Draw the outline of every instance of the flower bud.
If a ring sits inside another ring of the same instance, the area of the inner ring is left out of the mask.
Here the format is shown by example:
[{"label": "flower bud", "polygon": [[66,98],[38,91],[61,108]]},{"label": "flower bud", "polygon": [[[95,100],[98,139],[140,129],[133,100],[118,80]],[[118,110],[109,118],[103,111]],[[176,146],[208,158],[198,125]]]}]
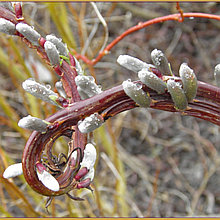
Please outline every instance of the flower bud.
[{"label": "flower bud", "polygon": [[220,87],[220,64],[219,64],[215,66],[214,75],[216,83],[217,86]]},{"label": "flower bud", "polygon": [[93,168],[95,164],[96,160],[96,158],[97,152],[96,154],[96,149],[93,144],[89,143],[85,146],[83,161],[82,159],[82,162],[80,164],[82,168],[85,167],[89,170]]},{"label": "flower bud", "polygon": [[23,174],[22,163],[17,163],[12,165],[11,165],[4,171],[3,176],[4,178],[9,179],[7,178],[12,178],[17,176]]},{"label": "flower bud", "polygon": [[18,23],[16,26],[16,30],[21,33],[24,37],[34,45],[37,46],[39,46],[39,41],[40,37],[41,37],[39,33],[32,28],[32,27],[24,23]]},{"label": "flower bud", "polygon": [[51,34],[52,35],[47,35],[46,38],[46,40],[54,44],[56,47],[60,55],[67,56],[68,56],[68,50],[66,44],[62,43],[62,39],[60,39],[55,36]]},{"label": "flower bud", "polygon": [[193,70],[185,63],[182,63],[180,67],[179,72],[183,85],[183,89],[187,98],[187,99],[189,102],[193,100],[196,96],[197,90],[197,79],[195,75]]},{"label": "flower bud", "polygon": [[46,132],[47,128],[47,127],[50,123],[38,118],[30,116],[29,114],[28,116],[24,117],[23,118],[19,120],[18,125],[19,127],[30,130],[35,131],[33,130],[40,132]]},{"label": "flower bud", "polygon": [[89,179],[90,179],[91,182],[94,178],[95,172],[95,170],[93,166],[89,171],[82,179],[82,180]]},{"label": "flower bud", "polygon": [[22,16],[22,3],[20,2],[12,2],[12,4],[14,8],[16,19],[19,21],[23,21],[24,19]]},{"label": "flower bud", "polygon": [[122,83],[122,84],[124,91],[129,97],[139,105],[142,107],[149,107],[151,102],[151,98],[142,90],[142,86],[141,84],[137,84],[130,81],[131,80],[127,80]]},{"label": "flower bud", "polygon": [[170,74],[170,70],[168,61],[166,57],[162,51],[157,49],[154,49],[151,53],[151,58],[155,66],[164,74]]},{"label": "flower bud", "polygon": [[58,95],[54,92],[51,90],[49,85],[46,85],[46,86],[35,81],[34,79],[30,78],[26,80],[22,83],[22,85],[23,89],[27,92],[36,97],[39,98],[44,101],[60,107],[55,100],[58,99]]},{"label": "flower bud", "polygon": [[165,92],[165,91],[167,87],[165,82],[154,74],[154,73],[145,69],[142,70],[138,72],[138,76],[142,83],[143,83],[149,87],[150,88],[156,91],[160,94]]},{"label": "flower bud", "polygon": [[0,32],[2,32],[6,34],[13,35],[15,34],[16,30],[15,24],[14,24],[11,22],[3,18],[0,18]]},{"label": "flower bud", "polygon": [[78,185],[77,186],[76,185],[77,189],[88,188],[90,186],[91,182],[92,181],[88,178],[86,179],[85,179],[82,181],[76,184]]},{"label": "flower bud", "polygon": [[80,132],[83,133],[87,133],[91,132],[102,125],[104,122],[104,118],[103,120],[102,116],[97,113],[95,113],[87,117],[83,120],[78,122],[78,127]]},{"label": "flower bud", "polygon": [[178,82],[173,81],[175,80],[170,79],[167,81],[167,85],[168,91],[169,92],[174,103],[175,108],[178,110],[184,110],[186,109],[188,104],[186,96],[182,88],[180,83]]},{"label": "flower bud", "polygon": [[60,60],[59,53],[55,45],[49,41],[46,41],[44,45],[45,50],[48,57],[50,61],[51,65],[60,65]]},{"label": "flower bud", "polygon": [[48,172],[47,172],[45,167],[40,163],[37,163],[36,165],[36,169],[38,178],[42,183],[44,186],[53,191],[59,191],[60,188],[59,185],[58,181]]},{"label": "flower bud", "polygon": [[75,80],[79,94],[82,94],[82,97],[80,98],[85,99],[91,97],[98,94],[102,92],[101,88],[95,83],[95,79],[91,76],[85,76],[80,75],[76,76]]},{"label": "flower bud", "polygon": [[143,68],[147,68],[148,69],[152,67],[156,68],[153,65],[149,64],[148,64],[138,59],[128,55],[120,55],[117,60],[118,63],[122,66],[132,71],[137,73],[143,69]]},{"label": "flower bud", "polygon": [[75,176],[76,177],[74,177],[77,182],[79,180],[83,177],[88,173],[88,169],[86,167],[82,167],[84,168],[81,168]]}]

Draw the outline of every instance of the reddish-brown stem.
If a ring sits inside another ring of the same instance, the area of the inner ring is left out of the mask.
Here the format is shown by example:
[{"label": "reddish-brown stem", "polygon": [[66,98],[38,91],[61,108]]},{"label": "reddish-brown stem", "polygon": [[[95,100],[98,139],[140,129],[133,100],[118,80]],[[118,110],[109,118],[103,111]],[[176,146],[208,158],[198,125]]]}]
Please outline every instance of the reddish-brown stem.
[{"label": "reddish-brown stem", "polygon": [[[49,167],[53,169],[55,166],[52,159],[51,149],[56,139],[65,134],[68,129],[64,126],[63,128],[61,124],[58,131],[56,128],[57,126],[52,127],[43,138],[43,143],[41,139],[37,140],[37,136],[31,143],[33,144],[36,142],[43,148],[33,148],[25,152],[27,155],[26,159],[28,159],[28,154],[30,157],[30,152],[34,154],[35,156],[31,163],[27,164],[24,169],[25,170],[24,175],[27,180],[31,180],[28,183],[38,192],[44,195],[55,195],[54,192],[45,187],[42,188],[43,184],[39,180],[36,173],[36,163],[41,163],[41,156],[42,150],[46,149],[46,152],[50,166]],[[77,172],[81,158],[79,156],[81,153],[83,157],[83,153],[87,140],[87,135],[80,133],[77,126],[73,129],[75,130],[74,137],[70,137],[74,140],[70,147],[70,153],[76,148],[80,148],[81,152],[77,149],[77,161],[73,158],[71,158],[65,171],[57,176],[57,180],[61,188],[58,194],[62,194],[69,191],[71,189],[76,186],[76,184],[73,178],[75,172]],[[62,83],[67,95],[71,98],[70,103],[77,102],[81,100],[80,96],[79,96],[75,82],[75,77],[77,76],[77,72],[75,67],[75,63],[74,59],[71,54],[69,54],[71,63],[73,65],[69,65],[64,59],[61,66],[54,66],[54,70],[61,76]],[[21,4],[17,3],[15,10],[16,14],[14,14],[5,8],[0,6],[0,16],[10,21],[16,25],[19,22],[24,22],[24,18],[22,17],[22,13]],[[15,35],[19,36],[30,48],[37,49],[38,54],[49,64],[50,63],[44,48],[45,39],[41,37],[39,40],[40,46],[33,46],[25,37],[16,31]],[[29,176],[30,172],[27,170],[31,169],[35,174],[34,176]],[[26,163],[24,161],[24,156],[22,159],[22,163]]]},{"label": "reddish-brown stem", "polygon": [[[24,149],[23,158],[22,162],[25,179],[34,190],[44,195],[59,195],[67,192],[75,187],[75,181],[72,177],[72,181],[67,188],[63,188],[58,192],[53,192],[48,189],[38,180],[35,169],[36,162],[41,160],[41,155],[47,144],[62,134],[71,127],[77,125],[78,121],[96,112],[102,113],[105,119],[106,119],[115,115],[123,111],[137,107],[137,105],[125,94],[121,85],[105,91],[100,94],[85,100],[74,103],[70,106],[57,112],[45,120],[53,123],[58,121],[59,125],[43,134],[37,132],[33,132],[28,141]],[[189,103],[189,108],[185,111],[180,112],[180,114],[201,118],[211,122],[220,126],[220,88],[201,82],[198,82],[198,88],[197,95],[193,102]],[[143,86],[144,91],[149,92],[150,96],[153,100],[153,101],[150,107],[157,109],[174,112],[178,112],[175,108],[169,93],[158,94],[144,85]],[[59,176],[61,187],[67,183],[63,183],[63,179],[68,180],[71,176],[74,169],[68,168],[65,173]],[[175,76],[175,80],[179,81],[179,78]]]},{"label": "reddish-brown stem", "polygon": [[[97,57],[92,60],[88,59],[86,56],[79,54],[73,49],[72,50],[75,55],[76,58],[82,60],[86,63],[90,65],[94,65],[104,56],[109,53],[110,50],[119,42],[124,38],[130,34],[153,24],[155,24],[171,20],[182,22],[184,18],[202,18],[219,20],[220,22],[220,16],[218,15],[209,14],[205,13],[179,13],[177,14],[173,14],[160,17],[144,22],[139,22],[137,25],[130,28],[124,32],[109,44],[106,46],[104,50],[99,53]],[[12,23],[17,24],[18,22],[14,14],[8,10],[0,6],[0,17],[4,18],[11,21]]]},{"label": "reddish-brown stem", "polygon": [[180,17],[179,21],[181,22],[185,21],[184,20],[183,10],[181,8],[179,4],[179,2],[177,2],[176,5],[176,9],[179,11],[181,19]]},{"label": "reddish-brown stem", "polygon": [[[78,121],[96,112],[100,113],[106,120],[111,117],[116,115],[123,111],[137,107],[136,103],[129,98],[124,92],[122,86],[117,86],[91,98],[81,101],[75,84],[75,76],[77,75],[75,67],[68,64],[64,60],[61,66],[54,67],[55,71],[61,76],[66,92],[71,99],[70,106],[58,112],[46,119],[48,121],[52,123],[57,123],[58,125],[51,128],[44,134],[37,132],[33,132],[27,142],[23,154],[22,163],[24,176],[29,185],[36,191],[41,194],[51,196],[60,195],[66,193],[74,188],[77,188],[77,183],[74,178],[79,168],[75,166],[80,162],[78,156],[77,161],[71,157],[64,172],[55,176],[60,186],[59,192],[54,192],[45,187],[39,180],[36,173],[36,163],[41,161],[42,154],[45,148],[50,158],[50,151],[57,138],[68,133],[69,129],[74,128],[75,132],[72,137],[74,141],[70,148],[70,152],[76,148],[80,148],[82,153],[87,142],[86,135],[80,133],[77,127]],[[182,114],[204,119],[220,126],[220,89],[205,83],[198,82],[198,90],[196,98],[190,103],[186,111],[179,112]],[[137,25],[127,30],[114,40],[102,51],[98,55],[95,59],[90,60],[85,56],[77,54],[75,56],[91,66],[95,65],[104,55],[108,54],[113,47],[125,37],[132,33],[150,25],[171,20],[182,22],[185,17],[196,17],[220,20],[220,16],[201,13],[182,13],[180,10],[180,14],[173,14],[153,19],[146,22],[141,22]],[[174,112],[177,112],[169,93],[159,94],[143,85],[143,89],[150,94],[152,100],[151,108]],[[12,22],[16,25],[19,21],[23,21],[21,8],[17,7],[17,17],[7,9],[0,7],[0,17],[4,18]],[[22,38],[25,43],[30,47],[36,49],[43,59],[50,63],[42,45],[39,47],[34,46],[18,32],[14,33]],[[49,162],[54,165],[52,160]],[[180,80],[175,77],[175,80]]]},{"label": "reddish-brown stem", "polygon": [[109,44],[106,47],[102,52],[101,50],[97,57],[92,60],[89,60],[87,57],[76,53],[76,51],[73,51],[77,59],[81,59],[82,60],[86,63],[90,65],[94,65],[99,61],[100,61],[102,57],[109,53],[110,50],[119,42],[124,38],[130,34],[153,24],[154,24],[171,20],[182,22],[182,19],[185,18],[189,17],[190,18],[202,18],[219,20],[220,22],[220,17],[219,15],[215,15],[203,13],[185,13],[181,14],[176,14],[168,15],[161,17],[156,18],[145,22],[139,22],[137,25],[130,28],[124,32]]}]

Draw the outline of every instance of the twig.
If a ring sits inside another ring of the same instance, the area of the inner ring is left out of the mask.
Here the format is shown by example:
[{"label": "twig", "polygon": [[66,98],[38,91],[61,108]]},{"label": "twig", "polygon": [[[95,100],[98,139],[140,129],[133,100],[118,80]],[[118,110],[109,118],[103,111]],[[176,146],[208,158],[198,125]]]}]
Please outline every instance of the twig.
[{"label": "twig", "polygon": [[98,17],[104,28],[105,35],[103,44],[100,50],[103,51],[106,46],[108,39],[109,33],[107,24],[105,20],[99,11],[95,3],[93,2],[91,2],[91,4],[93,7]]},{"label": "twig", "polygon": [[[130,28],[124,32],[109,44],[106,47],[106,48],[101,51],[100,52],[98,56],[92,60],[90,60],[86,57],[76,53],[73,49],[73,53],[74,52],[77,59],[81,59],[86,63],[91,65],[95,65],[102,57],[109,53],[110,50],[118,43],[124,38],[130,34],[135,32],[141,29],[145,28],[150,25],[171,20],[178,21],[180,22],[179,19],[181,15],[179,14],[171,14],[173,15],[169,15],[153,19],[142,23],[143,22],[141,22],[137,25],[131,28]],[[203,18],[219,20],[220,22],[220,17],[219,15],[215,15],[203,13],[183,13],[184,18]]]}]

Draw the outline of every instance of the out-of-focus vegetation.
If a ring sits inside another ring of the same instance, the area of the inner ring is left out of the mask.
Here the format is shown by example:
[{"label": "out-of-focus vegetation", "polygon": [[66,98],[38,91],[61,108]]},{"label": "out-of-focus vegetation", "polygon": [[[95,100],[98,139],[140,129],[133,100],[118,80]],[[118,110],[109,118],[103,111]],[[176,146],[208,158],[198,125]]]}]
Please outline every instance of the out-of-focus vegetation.
[{"label": "out-of-focus vegetation", "polygon": [[[65,195],[55,198],[49,208],[50,214],[45,210],[45,203],[47,198],[37,194],[26,184],[23,176],[8,180],[2,179],[2,174],[5,168],[12,163],[21,162],[23,148],[30,132],[18,127],[17,123],[20,118],[29,114],[43,119],[54,113],[57,109],[29,95],[23,91],[21,84],[25,79],[33,77],[42,82],[50,84],[53,88],[58,78],[51,67],[47,66],[38,56],[36,52],[26,47],[20,39],[0,34],[0,217],[45,217],[49,216],[64,217],[164,217],[195,216],[219,216],[220,210],[220,142],[219,127],[205,121],[172,113],[140,108],[122,113],[116,117],[109,120],[100,128],[95,131],[93,138],[99,153],[92,193],[88,190],[77,190],[76,195],[86,199],[82,202],[73,201]],[[116,45],[111,52],[93,67],[87,65],[80,61],[86,73],[94,75],[104,90],[120,83],[127,78],[138,79],[135,74],[119,66],[116,62],[118,56],[122,54],[128,54],[150,63],[150,52],[156,48],[165,52],[171,64],[173,72],[177,73],[181,63],[186,62],[193,68],[199,80],[214,84],[213,72],[215,65],[220,62],[220,41],[219,34],[220,22],[203,19],[187,19],[182,23],[171,21],[154,25],[128,36]],[[43,36],[52,33],[62,38],[68,46],[69,50],[73,49],[91,59],[95,57],[103,45],[105,38],[105,30],[90,3],[39,3],[29,2],[23,4],[23,13],[26,21],[34,27]],[[109,43],[124,31],[142,21],[176,12],[176,3],[100,3],[96,4],[108,26]],[[220,4],[213,2],[205,3],[180,3],[181,8],[186,12],[200,12],[220,14]],[[67,142],[60,138],[54,149],[58,152],[67,151]]]}]

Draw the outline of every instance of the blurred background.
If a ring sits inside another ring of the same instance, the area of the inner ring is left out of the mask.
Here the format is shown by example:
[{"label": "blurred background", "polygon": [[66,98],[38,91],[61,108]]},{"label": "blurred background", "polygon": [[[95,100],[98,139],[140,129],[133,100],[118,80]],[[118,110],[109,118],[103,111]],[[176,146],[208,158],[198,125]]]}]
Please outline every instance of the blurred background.
[{"label": "blurred background", "polygon": [[[49,208],[49,214],[44,207],[47,198],[36,193],[26,184],[23,175],[9,180],[2,179],[2,172],[11,164],[21,162],[22,152],[30,132],[18,127],[17,123],[19,119],[29,114],[43,119],[57,111],[56,107],[46,104],[23,91],[21,84],[27,78],[34,77],[37,81],[48,84],[54,89],[54,85],[58,78],[52,68],[44,63],[35,50],[29,49],[18,37],[10,37],[1,33],[0,38],[0,217],[161,217],[200,216],[219,216],[220,210],[220,144],[219,127],[206,121],[190,117],[184,117],[179,114],[150,109],[139,108],[124,112],[109,120],[101,127],[94,132],[93,139],[98,152],[95,177],[92,187],[95,191],[83,190],[73,191],[74,195],[84,198],[83,202],[74,201],[65,196],[56,197]],[[81,64],[87,75],[93,75],[104,90],[120,84],[127,79],[136,80],[138,76],[115,63],[119,55],[126,54],[136,57],[151,64],[150,53],[155,48],[162,50],[166,55],[171,65],[173,73],[177,75],[181,63],[186,62],[196,73],[198,80],[215,85],[213,74],[215,65],[220,64],[220,39],[219,34],[220,22],[206,19],[193,19],[186,18],[183,23],[171,21],[153,25],[129,35],[112,48],[111,53],[106,55],[94,66],[89,66],[80,60]],[[107,24],[107,28],[101,23],[91,3],[40,3],[28,2],[23,4],[23,14],[27,22],[31,25],[43,36],[53,33],[67,44],[70,51],[74,50],[92,59],[97,56],[105,41],[109,43],[130,27],[153,18],[163,16],[177,12],[175,3],[156,2],[152,3],[108,3],[100,2],[95,4]],[[205,3],[179,3],[184,12],[200,12],[220,15],[220,4],[215,2]],[[61,138],[55,143],[54,153],[67,152],[68,146],[66,140]]]}]

